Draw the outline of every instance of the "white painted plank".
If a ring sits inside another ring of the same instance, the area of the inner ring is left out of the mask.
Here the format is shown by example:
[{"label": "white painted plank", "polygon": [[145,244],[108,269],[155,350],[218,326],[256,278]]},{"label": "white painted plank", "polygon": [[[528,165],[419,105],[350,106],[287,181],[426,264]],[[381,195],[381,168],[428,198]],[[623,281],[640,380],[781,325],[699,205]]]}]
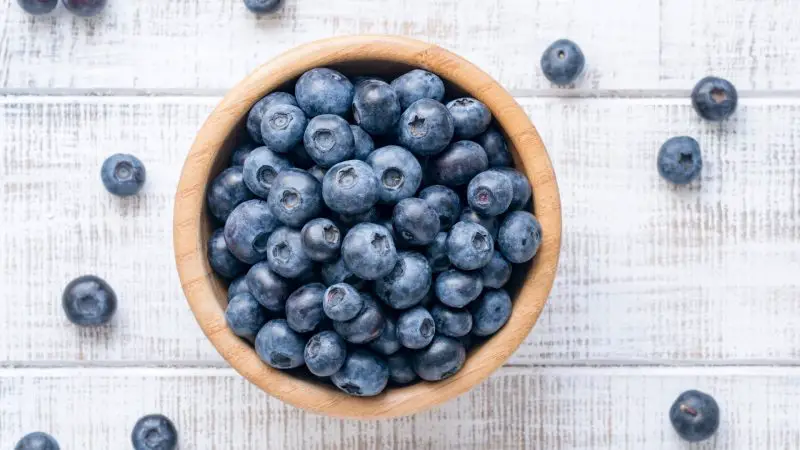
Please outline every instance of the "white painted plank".
[{"label": "white painted plank", "polygon": [[[511,360],[515,364],[607,362],[760,362],[794,364],[800,351],[800,333],[795,331],[800,267],[800,158],[795,150],[800,139],[800,101],[746,99],[732,120],[721,126],[701,122],[683,100],[527,100],[522,101],[548,144],[558,175],[564,206],[564,245],[560,271],[549,305],[526,343]],[[220,363],[220,359],[198,330],[182,297],[172,260],[171,233],[172,197],[180,168],[196,129],[215,102],[216,98],[8,97],[0,101],[0,210],[7,221],[0,229],[0,324],[0,361],[43,364],[58,362],[103,364],[117,362]],[[68,324],[60,308],[60,292],[68,280],[83,273],[97,273],[111,281],[122,301],[114,327],[101,333],[79,331]],[[654,160],[659,145],[669,136],[686,133],[697,137],[704,149],[706,166],[701,184],[677,190],[658,179]],[[150,179],[142,197],[121,201],[105,194],[97,173],[104,157],[113,152],[137,153],[148,167]]]},{"label": "white painted plank", "polygon": [[347,449],[444,450],[468,449],[617,450],[652,450],[686,448],[670,427],[667,412],[678,393],[693,387],[713,394],[721,407],[722,418],[718,435],[706,444],[691,448],[725,450],[795,448],[800,436],[796,418],[800,412],[800,397],[795,386],[799,370],[730,368],[714,369],[552,369],[503,369],[473,391],[437,409],[411,417],[379,421],[358,421],[331,419],[309,414],[270,398],[229,370],[81,370],[5,371],[0,377],[0,447],[9,449],[22,434],[34,430],[45,430],[57,437],[63,448],[129,448],[130,429],[141,415],[157,412],[167,415],[175,421],[183,450],[279,448],[288,450]]}]

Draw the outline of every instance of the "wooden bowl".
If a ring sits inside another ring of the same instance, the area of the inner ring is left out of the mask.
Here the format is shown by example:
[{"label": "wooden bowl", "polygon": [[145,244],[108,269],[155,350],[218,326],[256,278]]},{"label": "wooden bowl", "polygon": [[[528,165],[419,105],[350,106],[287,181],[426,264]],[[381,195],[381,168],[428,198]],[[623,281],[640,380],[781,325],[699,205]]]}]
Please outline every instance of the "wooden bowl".
[{"label": "wooden bowl", "polygon": [[[177,267],[187,300],[203,331],[219,352],[239,373],[268,393],[297,407],[333,416],[363,418],[379,418],[412,414],[432,407],[470,390],[502,365],[525,339],[541,313],[555,277],[561,242],[561,216],[559,192],[551,163],[539,135],[526,114],[507,91],[480,69],[456,55],[434,45],[406,38],[389,36],[353,36],[323,40],[298,47],[263,65],[231,90],[211,114],[199,132],[184,165],[176,195],[174,214],[174,245]],[[307,70],[323,66],[334,67],[348,74],[381,74],[393,76],[418,67],[438,74],[448,85],[448,93],[467,93],[487,105],[508,138],[517,167],[527,175],[533,188],[535,214],[544,229],[542,244],[526,275],[517,284],[512,316],[504,328],[488,341],[471,350],[463,369],[450,379],[434,383],[420,383],[409,387],[389,388],[379,396],[369,398],[351,397],[331,387],[276,370],[263,363],[250,345],[232,333],[225,323],[224,312],[227,302],[226,285],[213,274],[206,257],[206,245],[213,226],[206,207],[206,190],[210,180],[225,167],[252,105],[267,93],[287,86]]]}]

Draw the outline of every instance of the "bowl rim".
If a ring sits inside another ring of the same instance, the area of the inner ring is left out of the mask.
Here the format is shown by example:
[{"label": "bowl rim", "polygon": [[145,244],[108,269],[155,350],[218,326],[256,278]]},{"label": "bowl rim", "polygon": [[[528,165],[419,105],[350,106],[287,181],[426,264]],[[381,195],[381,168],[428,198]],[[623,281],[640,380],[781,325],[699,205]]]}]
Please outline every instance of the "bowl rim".
[{"label": "bowl rim", "polygon": [[[377,35],[358,35],[325,39],[301,45],[263,64],[228,92],[200,129],[183,166],[175,198],[173,225],[173,240],[176,264],[183,291],[198,324],[217,350],[236,371],[267,393],[291,405],[330,416],[356,418],[388,418],[421,412],[466,392],[484,380],[504,363],[526,338],[541,313],[553,284],[558,263],[561,241],[561,206],[558,188],[551,162],[541,138],[525,112],[510,94],[486,73],[468,61],[436,45],[405,37]],[[206,258],[204,214],[207,184],[214,169],[215,154],[226,144],[253,104],[262,97],[312,68],[336,64],[381,61],[406,64],[431,71],[486,104],[510,141],[517,169],[525,173],[533,188],[535,214],[542,226],[542,244],[516,298],[511,318],[497,334],[470,354],[462,370],[451,378],[434,383],[422,382],[409,387],[393,388],[376,397],[352,397],[336,390],[271,368],[260,360],[254,349],[226,326],[222,298],[227,298],[224,286],[216,280]]]}]

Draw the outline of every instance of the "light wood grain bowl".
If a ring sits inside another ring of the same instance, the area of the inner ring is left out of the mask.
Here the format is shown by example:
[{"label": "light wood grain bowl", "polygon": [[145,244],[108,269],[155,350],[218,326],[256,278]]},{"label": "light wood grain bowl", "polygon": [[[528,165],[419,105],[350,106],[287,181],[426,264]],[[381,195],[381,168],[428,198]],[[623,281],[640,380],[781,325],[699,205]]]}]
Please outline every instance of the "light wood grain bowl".
[{"label": "light wood grain bowl", "polygon": [[[511,95],[482,70],[458,56],[434,45],[406,38],[387,36],[353,36],[323,40],[298,47],[266,63],[232,89],[211,114],[199,132],[184,165],[176,195],[174,214],[174,245],[177,268],[187,300],[203,331],[219,352],[238,372],[266,392],[297,407],[333,416],[363,418],[379,418],[413,414],[440,404],[473,388],[503,364],[524,340],[539,317],[554,281],[561,243],[561,209],[556,179],[547,152],[533,124]],[[537,256],[512,290],[514,309],[509,322],[497,335],[471,351],[464,368],[453,377],[437,383],[422,383],[402,388],[389,388],[379,396],[371,398],[351,397],[329,386],[272,369],[261,361],[252,347],[230,331],[224,319],[224,310],[227,304],[226,285],[213,274],[206,257],[206,244],[213,226],[206,207],[206,191],[209,181],[227,165],[233,145],[241,134],[247,114],[252,105],[267,93],[288,86],[306,70],[324,66],[336,68],[348,74],[382,74],[391,78],[413,68],[422,68],[438,74],[448,85],[448,95],[466,93],[480,100],[488,106],[509,140],[517,168],[525,173],[533,186],[535,214],[543,227],[543,241]]]}]

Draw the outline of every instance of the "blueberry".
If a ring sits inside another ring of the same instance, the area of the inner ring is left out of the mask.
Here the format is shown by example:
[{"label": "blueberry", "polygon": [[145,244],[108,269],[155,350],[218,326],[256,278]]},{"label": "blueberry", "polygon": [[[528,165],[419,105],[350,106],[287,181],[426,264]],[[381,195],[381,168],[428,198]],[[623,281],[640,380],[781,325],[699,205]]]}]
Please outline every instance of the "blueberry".
[{"label": "blueberry", "polygon": [[33,432],[26,435],[15,445],[14,450],[60,450],[60,447],[56,440],[49,434],[42,432]]},{"label": "blueberry", "polygon": [[262,118],[266,111],[272,106],[280,104],[287,105],[297,106],[297,101],[293,95],[285,92],[273,92],[259,100],[251,109],[248,114],[246,125],[249,135],[256,143],[263,144],[263,140],[261,134]]},{"label": "blueberry", "polygon": [[252,151],[259,147],[259,145],[255,143],[251,142],[246,142],[239,145],[234,149],[232,153],[230,162],[230,166],[244,166],[245,161]]},{"label": "blueberry", "polygon": [[371,352],[361,349],[357,349],[351,353],[347,357],[343,367],[337,372],[331,376],[331,380],[339,389],[348,394],[355,396],[374,396],[380,394],[385,388],[388,383],[389,375],[389,370],[385,361]]},{"label": "blueberry", "polygon": [[716,433],[720,422],[720,409],[714,398],[707,394],[696,390],[690,390],[680,394],[671,407],[669,413],[670,420],[675,430],[682,439],[691,442],[699,442],[707,439]]},{"label": "blueberry", "polygon": [[268,108],[262,116],[261,127],[261,133],[263,142],[269,149],[278,153],[288,153],[303,140],[305,130],[309,122],[302,110],[298,106],[283,104],[276,104]]},{"label": "blueberry", "polygon": [[484,287],[498,289],[503,287],[510,279],[512,272],[512,266],[502,255],[499,251],[495,250],[493,254],[492,258],[488,264],[480,270],[482,281]]},{"label": "blueberry", "polygon": [[526,211],[515,211],[506,216],[500,228],[498,235],[498,248],[505,258],[509,261],[516,264],[524,263],[531,260],[535,255],[538,250],[541,243],[542,235],[542,231],[541,226],[537,219],[530,213]]},{"label": "blueberry", "polygon": [[323,182],[325,174],[327,173],[328,169],[320,167],[321,166],[315,165],[314,166],[307,170],[307,172],[321,183]]},{"label": "blueberry", "polygon": [[345,342],[339,335],[332,331],[323,331],[310,338],[305,347],[304,352],[304,357],[306,365],[311,373],[319,377],[328,377],[339,371],[345,362],[347,352]]},{"label": "blueberry", "polygon": [[541,58],[541,65],[543,73],[548,80],[558,85],[567,85],[575,81],[583,70],[585,65],[585,57],[578,45],[571,41],[566,39],[560,39],[551,44],[544,52]]},{"label": "blueberry", "polygon": [[251,267],[246,276],[248,290],[260,304],[270,311],[280,313],[284,311],[285,305],[285,301],[290,292],[289,283],[271,270],[267,262],[261,262]]},{"label": "blueberry", "polygon": [[452,269],[441,273],[437,277],[434,284],[434,288],[437,298],[446,305],[457,308],[461,308],[473,301],[480,295],[483,289],[483,284],[482,279],[478,273],[470,272],[464,272]]},{"label": "blueberry", "polygon": [[37,15],[46,14],[54,10],[58,3],[58,0],[17,0],[19,6],[23,8],[26,12],[30,14]]},{"label": "blueberry", "polygon": [[700,116],[705,119],[711,121],[721,121],[729,117],[735,112],[738,102],[738,94],[736,88],[728,81],[724,79],[716,77],[706,77],[699,81],[693,90],[691,95],[693,107]]},{"label": "blueberry", "polygon": [[255,342],[255,348],[257,353],[262,360],[272,367],[279,369],[290,369],[299,367],[304,364],[304,349],[307,341],[299,334],[292,330],[289,326],[287,321],[283,319],[270,320],[258,333]]},{"label": "blueberry", "polygon": [[337,283],[327,288],[324,294],[323,301],[323,311],[330,319],[342,322],[354,319],[362,310],[364,306],[364,301],[360,293],[352,286],[346,283]]},{"label": "blueberry", "polygon": [[432,272],[436,273],[444,271],[450,268],[451,264],[447,252],[447,245],[446,243],[448,234],[445,232],[439,232],[436,236],[433,242],[425,249],[425,255],[431,268]]},{"label": "blueberry", "polygon": [[208,188],[207,197],[209,209],[212,215],[220,221],[225,222],[233,210],[242,203],[253,198],[254,196],[244,183],[243,170],[242,166],[235,166],[224,170],[212,181]]},{"label": "blueberry", "polygon": [[372,81],[385,82],[385,80],[379,77],[371,75],[359,75],[351,78],[351,81],[355,88],[356,89],[364,83]]},{"label": "blueberry", "polygon": [[209,262],[212,268],[219,276],[229,279],[239,276],[247,270],[248,266],[236,258],[228,249],[225,241],[223,229],[220,228],[214,231],[209,239],[207,247],[208,257]]},{"label": "blueberry", "polygon": [[472,315],[468,310],[452,308],[438,304],[431,309],[431,315],[434,320],[436,331],[439,334],[452,337],[461,337],[467,335],[471,331],[473,323]]},{"label": "blueberry", "polygon": [[343,241],[341,250],[343,259],[346,266],[355,275],[366,280],[376,280],[389,274],[397,262],[398,257],[393,240],[385,227],[370,223],[363,223],[355,226],[348,232]]},{"label": "blueberry", "polygon": [[380,354],[388,356],[393,354],[400,350],[402,347],[397,334],[397,329],[396,322],[392,319],[387,317],[384,329],[378,338],[371,342],[369,346],[372,350]]},{"label": "blueberry", "polygon": [[700,148],[698,143],[695,139],[686,136],[672,137],[664,143],[659,151],[657,161],[657,168],[660,175],[666,180],[677,185],[681,185],[688,184],[699,176],[702,170],[703,163]]},{"label": "blueberry", "polygon": [[352,160],[340,163],[332,167],[325,175],[322,185],[322,192],[325,203],[331,210],[344,214],[353,215],[363,213],[371,209],[379,199],[379,180],[370,166],[362,161]]},{"label": "blueberry", "polygon": [[342,238],[340,229],[330,220],[325,218],[318,218],[310,221],[304,225],[301,231],[302,243],[304,252],[310,259],[320,262],[328,262],[336,259],[339,253]]},{"label": "blueberry", "polygon": [[453,338],[444,336],[436,336],[428,347],[413,354],[413,359],[412,361],[414,370],[423,380],[430,381],[439,381],[450,377],[459,371],[464,365],[466,358],[466,351],[463,345],[457,340]]},{"label": "blueberry", "polygon": [[366,222],[370,222],[375,223],[378,219],[378,213],[376,207],[362,213],[352,215],[336,213],[333,214],[333,219],[342,227],[348,230],[359,223]]},{"label": "blueberry", "polygon": [[275,11],[282,6],[283,0],[244,0],[245,6],[251,11],[258,14],[263,13],[270,13]]},{"label": "blueberry", "polygon": [[303,74],[296,83],[295,90],[295,95],[298,103],[308,117],[314,117],[325,114],[344,116],[349,112],[354,96],[354,86],[346,77],[337,71],[326,68],[315,68]]},{"label": "blueberry", "polygon": [[509,210],[516,210],[524,208],[530,199],[532,194],[532,188],[526,176],[517,170],[512,168],[496,168],[494,170],[508,176],[512,184],[513,195],[512,196],[512,200],[509,206]]},{"label": "blueberry", "polygon": [[260,147],[253,150],[247,158],[243,166],[243,179],[246,186],[251,192],[260,197],[265,199],[269,196],[270,189],[276,177],[282,170],[290,168],[291,164],[283,157],[276,154],[266,147]]},{"label": "blueberry", "polygon": [[245,293],[249,294],[250,292],[249,288],[247,284],[247,280],[246,276],[241,276],[231,281],[228,287],[228,293],[227,297],[229,302],[233,299],[232,298],[239,294]]},{"label": "blueberry", "polygon": [[479,269],[488,264],[492,257],[494,249],[494,240],[487,230],[483,226],[470,222],[466,222],[462,221],[453,226],[448,236],[447,242],[448,256],[453,265],[463,270],[474,270]]},{"label": "blueberry", "polygon": [[373,151],[366,160],[373,170],[379,181],[379,194],[381,203],[394,204],[403,199],[411,197],[415,194],[422,181],[422,169],[417,159],[409,152],[400,146],[390,145]]},{"label": "blueberry", "polygon": [[176,429],[172,421],[164,415],[158,414],[152,414],[141,417],[135,424],[131,434],[131,438],[134,450],[173,450],[177,448],[178,438]]},{"label": "blueberry", "polygon": [[495,170],[488,170],[478,174],[470,181],[467,191],[467,199],[471,209],[483,216],[497,216],[505,212],[509,207],[513,198],[513,186],[509,177],[505,174]]},{"label": "blueberry", "polygon": [[349,124],[345,120],[338,116],[330,114],[325,114],[312,118],[305,131],[303,140],[307,153],[319,166],[327,168],[343,161],[351,159],[355,152],[355,143],[354,136]]},{"label": "blueberry", "polygon": [[389,376],[392,383],[399,385],[407,385],[415,381],[419,378],[413,369],[410,355],[405,352],[400,352],[387,357],[387,362],[389,370]]},{"label": "blueberry", "polygon": [[409,106],[402,115],[398,123],[398,140],[400,144],[418,156],[428,156],[438,154],[447,147],[454,135],[454,122],[450,113],[444,105],[437,101],[429,99],[421,99]]},{"label": "blueberry", "polygon": [[438,215],[434,209],[424,200],[417,198],[408,198],[400,201],[395,207],[393,212],[392,221],[395,232],[407,243],[413,245],[426,245],[433,242],[440,229],[440,223]]},{"label": "blueberry", "polygon": [[79,16],[86,17],[94,16],[100,13],[106,6],[107,0],[62,0],[62,2],[68,11]]},{"label": "blueberry", "polygon": [[334,321],[333,325],[336,332],[347,341],[354,344],[364,344],[375,340],[379,338],[385,327],[386,322],[385,315],[375,300],[370,296],[366,294],[362,294],[364,305],[358,315],[352,319],[347,321]]},{"label": "blueberry", "polygon": [[486,105],[476,99],[468,97],[451,100],[446,106],[450,112],[454,123],[454,137],[458,139],[470,139],[484,133],[488,128],[492,119],[491,113]]},{"label": "blueberry", "polygon": [[498,221],[496,217],[492,217],[482,216],[468,207],[466,207],[461,214],[458,221],[471,222],[483,226],[489,233],[492,237],[496,239],[498,233],[499,227]]},{"label": "blueberry", "polygon": [[436,330],[433,318],[428,310],[420,306],[418,306],[402,313],[397,320],[397,335],[400,342],[404,347],[412,349],[420,349],[426,347],[433,339]]},{"label": "blueberry", "polygon": [[299,333],[306,333],[316,330],[325,317],[323,310],[323,301],[325,290],[325,286],[320,283],[312,283],[301,287],[296,290],[287,298],[285,306],[287,324],[295,331]]},{"label": "blueberry", "polygon": [[415,69],[399,77],[392,81],[391,85],[395,90],[399,99],[401,108],[406,109],[418,100],[425,99],[432,99],[441,102],[445,94],[445,87],[443,81],[436,75],[430,72],[419,69]]},{"label": "blueberry", "polygon": [[267,200],[270,208],[275,216],[283,223],[288,226],[299,228],[312,219],[320,215],[323,209],[322,188],[321,183],[307,172],[300,169],[285,169],[278,174],[274,181]]},{"label": "blueberry", "polygon": [[401,252],[398,256],[398,261],[389,274],[375,281],[375,292],[385,303],[395,309],[405,309],[417,305],[429,290],[431,286],[432,271],[426,258],[417,252]]},{"label": "blueberry", "polygon": [[66,287],[62,296],[62,305],[69,320],[74,324],[82,326],[97,326],[106,324],[110,321],[117,308],[117,297],[110,285],[102,279],[93,275],[84,275],[73,280]]},{"label": "blueberry", "polygon": [[358,289],[363,286],[363,281],[352,273],[346,266],[342,257],[331,263],[324,264],[322,267],[321,273],[323,281],[328,287],[339,283],[347,283]]},{"label": "blueberry", "polygon": [[270,235],[279,224],[278,220],[271,211],[266,201],[260,200],[249,200],[237,206],[230,214],[225,224],[224,231],[225,240],[230,251],[240,260],[248,264],[253,264],[263,260],[267,257],[267,243]]},{"label": "blueberry", "polygon": [[134,155],[117,153],[107,158],[104,162],[101,169],[101,179],[107,191],[114,195],[121,196],[131,196],[137,194],[143,186],[146,180],[146,171],[142,162]]},{"label": "blueberry", "polygon": [[299,231],[286,227],[282,227],[275,230],[268,239],[267,244],[267,260],[271,270],[281,276],[287,278],[296,278],[313,269],[313,261],[304,253],[302,245],[302,238]]},{"label": "blueberry", "polygon": [[429,289],[429,290],[420,302],[419,305],[429,310],[431,309],[436,302],[436,295],[434,289]]},{"label": "blueberry", "polygon": [[287,156],[290,161],[298,168],[306,170],[310,169],[315,163],[306,150],[303,142],[302,141],[292,149]]},{"label": "blueberry", "polygon": [[498,330],[504,326],[511,316],[512,308],[512,303],[508,293],[504,290],[486,289],[479,299],[469,305],[469,309],[473,318],[473,324],[472,333],[478,336],[489,336],[495,334]]},{"label": "blueberry", "polygon": [[445,151],[434,157],[430,160],[428,169],[432,179],[436,183],[451,187],[466,185],[474,176],[488,169],[488,161],[486,153],[480,145],[471,141],[458,141],[447,147]]},{"label": "blueberry", "polygon": [[435,185],[424,188],[420,193],[419,197],[427,202],[436,212],[439,218],[440,224],[440,231],[448,230],[451,226],[457,222],[461,208],[460,199],[457,193],[448,187],[440,185]]},{"label": "blueberry", "polygon": [[390,131],[398,121],[402,111],[400,105],[397,94],[389,84],[378,80],[368,80],[359,84],[355,91],[352,108],[355,121],[363,130],[372,135],[377,136],[383,135]]},{"label": "blueberry", "polygon": [[507,146],[507,143],[502,133],[496,127],[490,127],[486,132],[475,138],[475,140],[484,150],[488,156],[489,167],[507,167],[513,165],[513,160]]},{"label": "blueberry", "polygon": [[242,293],[233,297],[229,302],[225,311],[225,317],[227,323],[235,335],[248,339],[253,340],[258,332],[266,323],[268,319],[267,312],[251,294],[247,293]]},{"label": "blueberry", "polygon": [[350,125],[354,138],[355,149],[354,154],[354,159],[356,159],[364,161],[375,148],[374,142],[371,136],[360,127],[356,125]]}]

